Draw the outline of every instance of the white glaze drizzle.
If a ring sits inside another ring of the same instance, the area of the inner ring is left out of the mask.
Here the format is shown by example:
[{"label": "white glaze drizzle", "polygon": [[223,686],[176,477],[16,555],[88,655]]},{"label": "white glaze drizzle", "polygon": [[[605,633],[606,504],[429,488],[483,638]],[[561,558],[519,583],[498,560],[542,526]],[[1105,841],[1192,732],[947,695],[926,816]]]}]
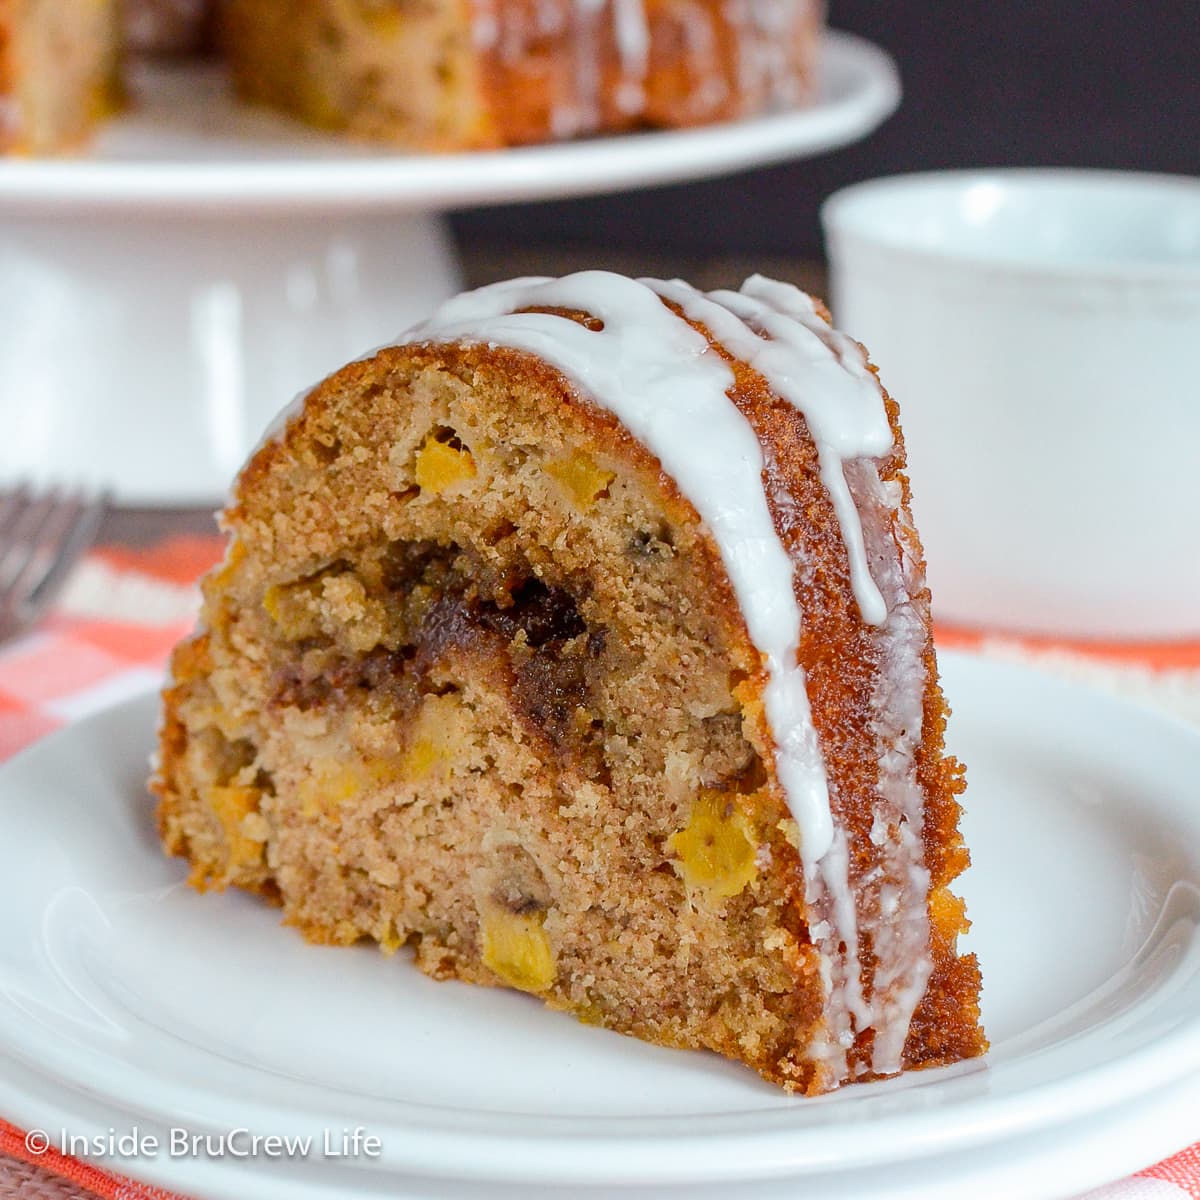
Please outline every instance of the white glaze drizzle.
[{"label": "white glaze drizzle", "polygon": [[650,32],[643,0],[611,0],[614,39],[618,53],[621,79],[615,92],[615,99],[621,111],[632,114],[640,112],[645,103],[644,82],[649,64]]},{"label": "white glaze drizzle", "polygon": [[756,275],[744,282],[741,292],[719,291],[705,295],[681,281],[674,280],[657,290],[681,307],[687,316],[705,325],[725,348],[761,374],[777,394],[802,412],[818,451],[822,479],[833,503],[849,559],[852,588],[862,616],[869,624],[882,624],[887,609],[867,566],[860,519],[845,479],[843,465],[848,459],[885,456],[893,447],[892,433],[878,387],[866,384],[868,372],[861,354],[847,355],[830,327],[819,317],[810,297],[797,289]]},{"label": "white glaze drizzle", "polygon": [[878,803],[871,840],[881,848],[882,883],[874,896],[861,896],[877,960],[873,995],[875,1036],[870,1066],[879,1075],[900,1070],[905,1037],[917,1004],[924,995],[931,971],[927,901],[930,878],[923,858],[924,795],[917,778],[916,755],[922,742],[928,602],[915,531],[904,519],[901,485],[894,480],[884,484],[873,461],[861,459],[846,465],[847,480],[864,518],[864,540],[874,576],[887,602],[888,616],[877,638],[881,661],[871,705],[872,729],[879,752]]},{"label": "white glaze drizzle", "polygon": [[[765,659],[768,676],[763,703],[777,743],[776,770],[798,826],[806,865],[812,868],[831,845],[833,830],[824,765],[812,722],[804,676],[797,659],[801,617],[793,586],[794,567],[776,532],[762,483],[763,453],[753,428],[727,396],[734,383],[732,370],[710,347],[707,339],[665,306],[655,286],[603,272],[585,272],[560,279],[527,279],[498,284],[449,300],[430,320],[410,332],[404,340],[484,342],[528,350],[558,368],[591,399],[614,414],[658,459],[699,513],[717,543],[752,640]],[[555,315],[512,311],[537,306],[585,310],[605,323],[598,333]]]},{"label": "white glaze drizzle", "polygon": [[813,0],[747,0],[750,29],[743,41],[747,54],[752,54],[755,60],[756,84],[772,107],[780,108],[797,103],[801,93],[800,80],[789,53],[792,37],[811,7]]},{"label": "white glaze drizzle", "polygon": [[[604,101],[612,103],[620,113],[636,119],[646,108],[646,82],[653,36],[645,0],[544,0],[532,5],[511,5],[493,0],[474,0],[472,42],[482,53],[494,53],[503,64],[521,63],[535,44],[555,39],[572,59],[573,73],[567,92],[553,101],[548,119],[552,136],[563,138],[593,132],[601,127]],[[701,116],[729,102],[729,86],[721,61],[729,51],[735,59],[736,88],[747,110],[782,107],[798,100],[803,93],[806,64],[796,61],[792,49],[805,26],[812,24],[813,0],[726,0],[717,13],[709,4],[678,4],[672,25],[683,46],[678,51],[692,78],[690,95],[678,97],[682,110]],[[615,79],[602,80],[602,35],[610,34],[617,58]]]},{"label": "white glaze drizzle", "polygon": [[574,0],[573,24],[575,41],[575,69],[574,78],[576,98],[576,119],[578,132],[589,132],[599,128],[601,122],[602,76],[599,49],[599,35],[602,13],[608,0]]},{"label": "white glaze drizzle", "polygon": [[[885,496],[872,459],[890,452],[893,441],[881,393],[859,345],[828,328],[804,292],[755,276],[738,292],[701,293],[680,281],[635,281],[603,272],[586,272],[560,279],[530,278],[498,284],[454,298],[401,341],[483,343],[526,350],[557,368],[590,399],[610,411],[655,455],[699,513],[718,546],[752,638],[768,669],[763,702],[776,744],[776,773],[801,833],[812,933],[820,948],[828,995],[828,1038],[812,1052],[840,1079],[857,1030],[876,1029],[872,1069],[882,1073],[898,1070],[905,1036],[930,972],[921,827],[922,798],[912,757],[920,738],[920,699],[923,687],[911,605],[920,580],[902,579],[893,553],[885,600],[867,560],[882,568],[898,495]],[[900,666],[899,711],[888,728],[877,730],[883,745],[879,791],[895,818],[888,878],[906,880],[894,897],[876,894],[874,905],[858,903],[850,884],[847,836],[832,818],[829,786],[797,654],[801,617],[793,586],[794,567],[777,534],[765,491],[763,453],[754,430],[729,398],[734,376],[703,336],[664,305],[664,298],[709,330],[714,340],[759,372],[777,394],[803,412],[818,450],[821,471],[842,527],[855,594],[865,621],[880,626],[880,642]],[[869,912],[877,959],[874,998],[865,999],[858,953],[860,908]],[[865,532],[847,477],[847,466],[875,481],[872,502],[886,527]],[[598,332],[553,314],[514,311],[534,307],[583,310],[604,322]],[[884,899],[893,900],[900,924],[879,917]]]},{"label": "white glaze drizzle", "polygon": [[[882,747],[879,783],[880,798],[891,805],[895,834],[886,847],[887,878],[901,880],[892,917],[880,919],[880,896],[858,906],[849,876],[849,854],[844,832],[834,825],[830,847],[817,864],[806,863],[806,902],[818,919],[809,931],[829,965],[829,1039],[818,1054],[840,1074],[856,1029],[875,1028],[871,1066],[880,1075],[899,1070],[905,1036],[929,975],[926,893],[928,884],[919,837],[924,798],[916,782],[913,756],[920,739],[924,675],[920,657],[924,644],[924,627],[914,613],[895,558],[878,543],[891,529],[876,530],[869,565],[866,533],[846,475],[849,468],[868,475],[877,487],[862,506],[865,511],[891,514],[899,509],[899,496],[884,497],[873,460],[890,452],[894,440],[880,390],[860,345],[832,328],[819,315],[810,297],[793,287],[754,276],[737,292],[722,291],[703,295],[680,280],[655,287],[731,353],[761,373],[776,393],[803,413],[818,451],[821,475],[839,518],[856,599],[864,620],[881,628],[878,637],[887,665],[876,690],[890,686],[893,694],[877,695],[873,711],[884,714],[876,733]],[[864,932],[870,931],[877,961],[872,1000],[865,998],[859,955],[860,907]],[[871,568],[887,577],[890,598],[885,601]]]}]

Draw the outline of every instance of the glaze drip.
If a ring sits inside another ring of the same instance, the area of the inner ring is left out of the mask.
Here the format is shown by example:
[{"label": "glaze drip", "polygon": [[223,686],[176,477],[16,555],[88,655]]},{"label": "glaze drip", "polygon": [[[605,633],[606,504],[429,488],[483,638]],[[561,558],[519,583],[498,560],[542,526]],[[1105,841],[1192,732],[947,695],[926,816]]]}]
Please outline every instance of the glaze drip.
[{"label": "glaze drip", "polygon": [[[656,456],[700,514],[718,546],[752,640],[767,662],[766,710],[777,741],[776,769],[800,832],[806,864],[814,865],[828,850],[833,834],[824,766],[811,718],[804,676],[797,659],[801,618],[793,587],[794,567],[776,532],[762,483],[763,455],[754,429],[728,398],[734,374],[704,336],[665,305],[654,281],[636,281],[603,272],[584,272],[558,280],[539,278],[500,283],[449,300],[431,320],[413,329],[403,340],[482,342],[527,350],[560,369],[589,398],[611,412]],[[599,332],[548,313],[513,311],[537,307],[587,311],[605,324]]]},{"label": "glaze drip", "polygon": [[877,385],[872,387],[860,348],[853,342],[854,354],[843,343],[850,342],[830,329],[817,313],[810,297],[793,287],[753,275],[739,292],[719,291],[705,295],[679,280],[658,287],[660,294],[678,304],[688,317],[704,325],[729,352],[758,371],[779,395],[803,413],[818,450],[822,478],[835,507],[849,559],[852,585],[863,620],[877,626],[886,619],[886,605],[868,569],[860,519],[845,479],[843,464],[853,458],[883,456],[892,450],[893,436]]},{"label": "glaze drip", "polygon": [[[930,969],[920,828],[922,801],[912,754],[920,736],[921,671],[911,605],[922,581],[905,579],[886,548],[900,495],[885,492],[873,461],[892,451],[892,433],[880,388],[858,344],[828,328],[808,296],[793,287],[754,276],[738,291],[702,293],[680,281],[633,280],[603,272],[585,272],[559,279],[529,278],[498,284],[454,298],[400,341],[498,345],[530,352],[559,370],[584,396],[610,412],[653,453],[697,511],[717,545],[752,640],[766,665],[765,709],[775,740],[775,772],[800,832],[812,937],[820,949],[829,998],[827,1041],[813,1052],[840,1075],[859,1033],[875,1030],[873,1070],[898,1070],[904,1038]],[[705,327],[713,341],[758,372],[775,394],[802,412],[818,451],[821,476],[838,517],[860,614],[896,667],[896,694],[879,697],[890,709],[877,732],[883,750],[879,786],[895,848],[888,876],[908,881],[893,897],[870,892],[870,880],[852,885],[846,833],[834,819],[829,784],[797,655],[802,619],[795,591],[795,567],[775,528],[765,487],[764,454],[754,430],[731,399],[734,372],[691,321]],[[870,932],[877,962],[874,991],[866,997],[859,955],[859,935]],[[587,312],[603,324],[594,328],[533,308]],[[894,928],[880,917],[886,901],[900,919]],[[865,528],[861,511],[878,513]]]},{"label": "glaze drip", "polygon": [[651,51],[662,46],[670,57],[671,86],[688,81],[673,103],[677,113],[670,123],[688,124],[735,117],[746,111],[779,109],[800,103],[808,92],[809,64],[797,45],[814,39],[821,9],[816,0],[678,0],[670,5],[649,6],[645,0],[546,0],[520,5],[494,0],[472,0],[472,44],[503,67],[519,66],[542,53],[547,40],[558,43],[573,65],[570,77],[550,98],[549,127],[556,138],[576,136],[601,130],[614,110],[633,124],[647,118],[658,124],[647,84],[661,59]]}]

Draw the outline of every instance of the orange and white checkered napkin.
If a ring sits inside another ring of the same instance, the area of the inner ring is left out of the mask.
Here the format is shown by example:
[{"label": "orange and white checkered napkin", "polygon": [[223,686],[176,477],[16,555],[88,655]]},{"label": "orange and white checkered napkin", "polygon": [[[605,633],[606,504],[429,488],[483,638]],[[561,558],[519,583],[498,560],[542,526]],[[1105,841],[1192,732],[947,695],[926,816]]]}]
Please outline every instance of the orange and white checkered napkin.
[{"label": "orange and white checkered napkin", "polygon": [[0,761],[8,757],[45,734],[158,684],[172,646],[192,627],[198,600],[196,578],[221,557],[221,545],[215,537],[180,537],[148,552],[102,549],[88,556],[71,577],[56,613],[32,634],[0,648]]},{"label": "orange and white checkered napkin", "polygon": [[[158,683],[171,647],[191,627],[197,601],[195,579],[221,556],[221,545],[215,538],[174,538],[150,551],[98,549],[76,570],[57,613],[33,634],[0,649],[0,761],[51,731]],[[1200,724],[1200,645],[1092,648],[1088,654],[1051,643],[975,637],[947,632],[939,643],[998,657],[1032,661],[1101,687],[1137,697]],[[23,1132],[0,1119],[0,1200],[180,1200],[168,1194],[50,1151],[40,1156],[28,1151]],[[1200,1147],[1199,1143],[1135,1176],[1088,1193],[1087,1200],[1200,1200]]]}]

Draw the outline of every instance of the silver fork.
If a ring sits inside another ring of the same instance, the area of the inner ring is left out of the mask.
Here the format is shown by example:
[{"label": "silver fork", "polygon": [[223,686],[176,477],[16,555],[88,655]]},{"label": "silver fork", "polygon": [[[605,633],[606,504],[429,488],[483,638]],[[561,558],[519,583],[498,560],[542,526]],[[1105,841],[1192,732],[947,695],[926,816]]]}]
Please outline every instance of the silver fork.
[{"label": "silver fork", "polygon": [[0,493],[0,643],[27,629],[43,616],[67,579],[70,569],[96,537],[109,502],[107,492],[98,495],[55,489],[41,493],[25,485]]}]

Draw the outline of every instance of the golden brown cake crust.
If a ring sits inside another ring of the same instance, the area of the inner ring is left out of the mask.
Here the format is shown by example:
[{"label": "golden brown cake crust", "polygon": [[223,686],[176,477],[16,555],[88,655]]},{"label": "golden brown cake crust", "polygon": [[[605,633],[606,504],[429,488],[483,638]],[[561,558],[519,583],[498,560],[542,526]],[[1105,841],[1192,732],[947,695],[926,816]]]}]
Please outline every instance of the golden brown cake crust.
[{"label": "golden brown cake crust", "polygon": [[435,150],[504,146],[641,127],[684,127],[713,123],[802,102],[812,94],[822,7],[816,0],[757,0],[738,6],[719,0],[634,0],[584,4],[574,0],[431,0],[421,5],[384,0],[349,7],[339,0],[222,0],[219,35],[241,96],[281,109],[321,128],[343,131],[359,138]]},{"label": "golden brown cake crust", "polygon": [[[175,653],[155,789],[166,848],[190,859],[197,885],[250,887],[281,902],[286,919],[314,941],[340,943],[371,936],[388,950],[408,941],[428,974],[520,987],[587,1020],[668,1045],[709,1048],[740,1060],[783,1087],[815,1093],[838,1083],[809,1051],[822,1026],[825,998],[817,952],[808,937],[803,872],[761,702],[765,678],[715,545],[691,506],[645,448],[548,365],[524,352],[483,346],[400,346],[348,366],[318,388],[281,438],[264,446],[242,475],[225,521],[233,538],[227,563],[206,582],[205,628]],[[800,654],[839,818],[851,834],[856,876],[884,865],[870,836],[875,778],[865,712],[881,666],[850,591],[848,558],[802,415],[733,359],[733,399],[760,437],[779,537],[807,570],[796,577],[804,628]],[[982,1052],[976,963],[954,950],[966,916],[947,886],[968,862],[957,829],[961,768],[942,751],[945,709],[927,636],[924,729],[917,765],[927,798],[925,833],[934,971],[905,1044],[904,1065],[935,1065]],[[904,488],[896,542],[919,563],[894,403],[887,401],[896,443],[880,474]],[[871,1031],[852,1048],[850,1067],[869,1077]],[[868,944],[861,957],[868,995],[875,965]]]},{"label": "golden brown cake crust", "polygon": [[[820,476],[817,451],[801,413],[772,393],[765,380],[745,365],[730,359],[738,385],[732,397],[751,423],[763,447],[769,480],[767,492],[777,530],[794,561],[815,563],[814,569],[796,577],[796,590],[803,619],[800,654],[815,724],[820,734],[836,817],[854,833],[852,875],[863,876],[882,865],[871,835],[873,809],[862,800],[873,788],[877,769],[872,743],[855,717],[870,702],[879,668],[877,653],[860,614],[851,584],[849,561],[838,517]],[[934,969],[904,1051],[905,1066],[936,1065],[978,1055],[986,1048],[979,1026],[980,975],[975,955],[957,956],[957,938],[969,928],[962,902],[949,891],[949,884],[969,866],[970,858],[958,828],[961,810],[956,798],[966,788],[962,765],[944,753],[944,734],[949,711],[939,684],[927,589],[914,599],[926,612],[924,719],[922,739],[916,755],[918,778],[926,799],[923,839],[932,883],[929,904]],[[903,499],[895,533],[922,579],[926,573],[923,552],[911,515],[911,488],[904,470],[906,459],[898,407],[884,389],[884,399],[893,436],[893,450],[879,467],[881,481],[901,484]],[[855,1046],[858,1063],[868,1063],[872,1040],[869,1035]],[[874,966],[868,953],[864,966],[869,988]]]},{"label": "golden brown cake crust", "polygon": [[799,104],[812,95],[822,8],[818,0],[686,0],[410,0],[222,0],[215,13],[205,0],[0,0],[0,152],[46,154],[73,148],[121,104],[121,50],[183,53],[206,45],[212,33],[224,50],[237,92],[245,99],[273,106],[321,129],[423,150],[489,148],[645,127],[689,127]]}]

